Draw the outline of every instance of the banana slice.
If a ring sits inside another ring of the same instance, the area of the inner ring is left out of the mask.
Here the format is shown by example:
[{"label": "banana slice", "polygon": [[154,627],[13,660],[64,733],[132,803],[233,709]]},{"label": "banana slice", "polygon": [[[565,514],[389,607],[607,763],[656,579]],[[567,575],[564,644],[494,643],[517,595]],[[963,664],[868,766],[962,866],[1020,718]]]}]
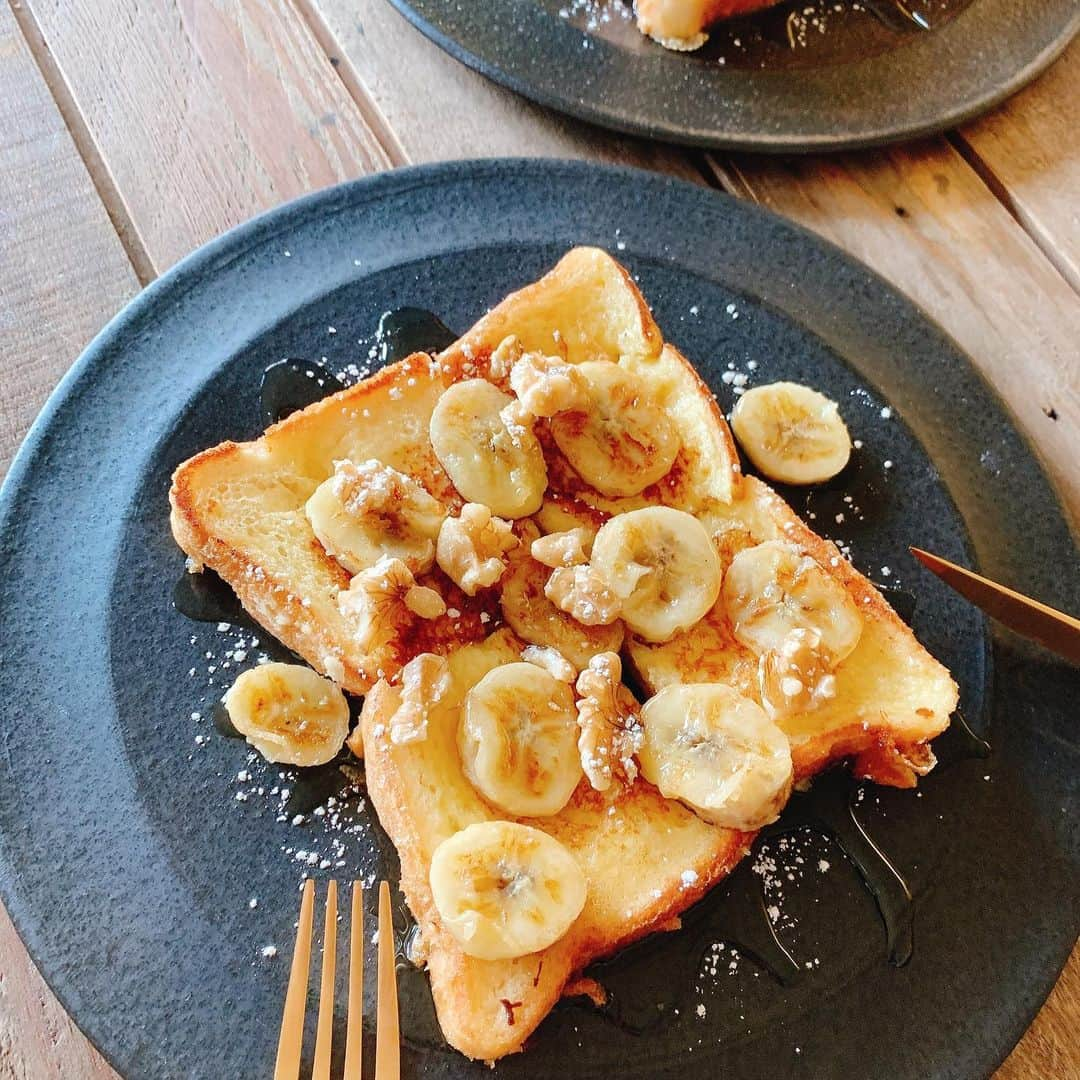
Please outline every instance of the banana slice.
[{"label": "banana slice", "polygon": [[648,507],[620,514],[601,527],[594,541],[590,565],[623,601],[622,616],[628,627],[647,641],[662,642],[694,624],[710,610],[720,593],[722,571],[713,543],[703,526],[691,514],[668,507]]},{"label": "banana slice", "polygon": [[731,425],[735,435],[754,465],[767,477],[783,483],[803,485],[823,482],[837,475],[848,463],[852,446],[848,430],[839,414],[837,403],[816,391],[796,383],[780,382],[751,389],[741,396],[733,411]]},{"label": "banana slice", "polygon": [[679,800],[707,822],[724,827],[752,831],[777,819],[791,792],[793,771],[791,752],[786,736],[755,702],[723,684],[678,684],[665,688],[647,702],[642,709],[643,738],[638,757],[643,776],[666,797]]},{"label": "banana slice", "polygon": [[462,767],[470,782],[485,799],[511,816],[540,817],[555,814],[565,806],[583,775],[577,751],[578,724],[574,696],[570,687],[533,663],[522,662],[503,665],[486,674],[466,695],[458,739]]},{"label": "banana slice", "polygon": [[586,361],[576,366],[576,371],[582,377],[581,404],[551,418],[551,431],[557,445],[577,473],[598,492],[611,496],[629,496],[637,494],[666,475],[675,461],[681,442],[676,426],[662,407],[652,399],[649,385],[640,377],[609,361]]},{"label": "banana slice", "polygon": [[500,584],[500,604],[504,619],[517,636],[530,644],[557,649],[577,670],[584,669],[594,655],[604,652],[617,652],[623,643],[624,625],[619,621],[606,625],[585,626],[560,609],[544,594],[551,570],[530,556],[528,539],[521,547],[509,555],[509,567]]},{"label": "banana slice", "polygon": [[571,853],[556,839],[533,827],[503,820],[472,824],[443,841],[433,853],[429,876],[433,900],[442,922],[467,955],[487,960],[511,959],[541,951],[562,938],[580,914],[586,900],[587,888],[585,876]]},{"label": "banana slice", "polygon": [[862,632],[863,620],[858,608],[844,587],[815,561],[792,544],[782,541],[769,541],[737,552],[728,569],[723,586],[724,602],[737,639],[760,656],[783,648],[793,630],[816,630],[820,636],[813,647],[831,669],[854,651]]},{"label": "banana slice", "polygon": [[608,517],[582,501],[568,496],[552,495],[549,492],[534,519],[545,534],[549,534],[570,531],[579,527],[587,535],[583,545],[589,549],[598,529]]},{"label": "banana slice", "polygon": [[416,574],[429,570],[434,562],[436,539],[447,512],[445,507],[412,478],[372,458],[359,464],[345,459],[334,462],[334,474],[318,486],[305,505],[305,511],[316,537],[330,555],[353,575],[375,564],[382,555],[399,558]]},{"label": "banana slice", "polygon": [[429,435],[435,454],[457,489],[466,500],[487,505],[495,515],[510,518],[526,516],[539,510],[547,484],[546,467],[541,447],[530,426],[529,418],[520,412],[514,398],[482,379],[472,379],[452,385],[439,397],[430,420]]},{"label": "banana slice", "polygon": [[324,765],[338,754],[349,732],[349,707],[341,689],[305,666],[280,663],[267,663],[248,670],[239,675],[224,697],[224,703],[232,723],[268,761],[303,766]]}]

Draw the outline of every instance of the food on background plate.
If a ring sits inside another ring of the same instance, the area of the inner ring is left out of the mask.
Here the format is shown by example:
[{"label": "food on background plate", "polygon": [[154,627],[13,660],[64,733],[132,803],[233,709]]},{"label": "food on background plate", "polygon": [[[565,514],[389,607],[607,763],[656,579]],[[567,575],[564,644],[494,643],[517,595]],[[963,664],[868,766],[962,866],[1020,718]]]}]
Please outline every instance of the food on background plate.
[{"label": "food on background plate", "polygon": [[707,41],[706,27],[720,19],[744,14],[775,5],[780,0],[635,0],[635,13],[639,30],[665,47],[677,51],[694,51]]},{"label": "food on background plate", "polygon": [[[508,296],[442,354],[417,354],[288,418],[249,444],[224,443],[181,465],[171,490],[174,535],[195,562],[218,571],[266,628],[346,691],[367,696],[348,745],[364,755],[369,798],[400,856],[402,890],[416,920],[440,1024],[449,1043],[470,1057],[490,1060],[517,1051],[586,965],[675,920],[745,856],[759,827],[777,818],[792,788],[838,759],[850,759],[856,775],[907,788],[935,764],[928,742],[948,726],[957,687],[875,589],[831,544],[812,533],[765,483],[742,474],[729,430],[704,382],[661,333],[628,273],[604,252],[579,247],[540,280]],[[327,514],[310,500],[323,489],[335,496]],[[360,496],[333,492],[356,475]],[[402,494],[383,501],[381,484]]]}]

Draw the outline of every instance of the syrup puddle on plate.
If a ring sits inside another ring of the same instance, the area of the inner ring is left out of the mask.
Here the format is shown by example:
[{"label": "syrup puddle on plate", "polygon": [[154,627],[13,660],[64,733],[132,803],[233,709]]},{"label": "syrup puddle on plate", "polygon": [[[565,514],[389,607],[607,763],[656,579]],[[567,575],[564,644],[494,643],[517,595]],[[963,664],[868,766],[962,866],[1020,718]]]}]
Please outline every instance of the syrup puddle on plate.
[{"label": "syrup puddle on plate", "polygon": [[[589,970],[610,994],[599,1012],[614,1024],[632,1033],[642,1033],[687,1009],[695,978],[709,952],[720,942],[788,988],[807,979],[806,965],[782,942],[768,910],[762,884],[752,869],[755,850],[794,833],[808,830],[833,840],[875,901],[885,932],[885,954],[889,963],[899,967],[909,961],[914,947],[912,890],[857,812],[860,784],[839,766],[817,776],[808,791],[795,793],[779,821],[761,832],[751,853],[718,888],[719,898],[711,897],[707,917],[696,920],[692,908],[681,933],[692,935],[675,951],[661,934],[653,934]],[[268,423],[274,423],[344,387],[338,376],[322,364],[290,358],[268,366],[260,385],[262,412]],[[395,937],[400,970],[403,1027],[414,1044],[444,1047],[425,974],[414,965],[419,932],[407,908],[397,910]],[[438,352],[457,337],[433,314],[413,307],[384,313],[377,332],[375,354],[381,363],[390,363],[416,352]],[[173,591],[175,610],[196,621],[244,627],[261,634],[229,586],[208,568],[199,574],[184,573]],[[355,769],[342,770],[355,759],[345,750],[334,761],[314,769],[290,771],[290,813],[307,814],[356,783]],[[940,769],[964,760],[990,756],[990,744],[975,734],[958,711],[948,730],[933,743]],[[908,623],[915,614],[916,597],[905,589],[878,586]],[[631,981],[639,983],[642,970],[657,970],[659,977],[629,999],[619,991],[623,972],[636,970]],[[212,708],[213,725],[224,738],[242,739],[220,701]],[[375,834],[387,865],[396,865],[396,855],[378,827]],[[263,639],[268,654],[278,659],[297,659],[276,641]],[[672,954],[681,954],[685,970],[672,979]],[[361,701],[349,696],[355,723]],[[819,502],[833,495],[817,493]]]}]

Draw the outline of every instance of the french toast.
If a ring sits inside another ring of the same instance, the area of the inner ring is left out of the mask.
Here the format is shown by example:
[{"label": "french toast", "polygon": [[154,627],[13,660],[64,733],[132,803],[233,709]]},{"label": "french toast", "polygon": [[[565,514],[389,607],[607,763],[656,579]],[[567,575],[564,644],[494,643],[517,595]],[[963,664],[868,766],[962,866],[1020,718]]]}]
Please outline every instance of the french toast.
[{"label": "french toast", "polygon": [[746,14],[767,7],[774,6],[780,0],[635,0],[635,12],[638,26],[641,31],[666,47],[681,51],[696,49],[704,42],[703,31],[712,23],[720,19]]},{"label": "french toast", "polygon": [[[740,556],[765,549],[804,560],[860,617],[861,631],[834,667],[832,693],[812,709],[780,711],[775,720],[788,738],[794,780],[806,779],[837,759],[850,757],[859,776],[906,788],[934,764],[928,742],[945,729],[957,700],[957,686],[873,587],[830,543],[813,534],[766,484],[742,473],[730,433],[711,393],[682,355],[664,339],[628,273],[604,252],[582,247],[569,252],[545,277],[507,297],[439,356],[417,354],[288,418],[251,443],[224,443],[179,466],[171,490],[173,534],[194,562],[215,569],[237,592],[248,611],[279,639],[348,691],[367,694],[352,747],[363,752],[370,800],[400,856],[402,890],[417,921],[440,1024],[449,1043],[470,1057],[489,1060],[517,1051],[583,968],[648,933],[666,927],[734,867],[751,845],[755,829],[712,823],[632,770],[606,789],[582,778],[561,810],[542,817],[519,818],[484,798],[463,763],[459,729],[469,697],[492,671],[529,659],[529,648],[555,648],[578,672],[618,652],[647,696],[679,684],[724,684],[761,709],[761,661],[737,630],[730,596],[710,594],[701,616],[657,641],[629,619],[582,626],[552,601],[532,541],[576,527],[589,544],[607,525],[662,506],[694,518],[715,549],[717,590]],[[316,537],[304,507],[340,462],[375,458],[417,481],[453,514],[465,501],[431,444],[432,419],[447,389],[480,379],[503,391],[513,387],[505,353],[508,338],[521,353],[554,352],[575,368],[605,360],[640,379],[677,432],[677,449],[661,477],[631,494],[620,494],[607,476],[586,482],[573,440],[590,418],[569,410],[534,425],[546,472],[542,501],[512,525],[517,540],[503,582],[468,595],[438,565],[418,572],[415,580],[443,596],[448,610],[433,618],[403,618],[390,649],[363,648],[339,600],[353,578]],[[556,941],[524,955],[483,957],[466,950],[433,895],[433,860],[444,843],[471,825],[516,820],[555,838],[572,855],[587,884],[583,909]],[[433,653],[447,657],[446,679],[423,710],[423,723],[399,740],[392,733],[410,690],[399,676],[406,663]]]},{"label": "french toast", "polygon": [[496,596],[467,596],[436,569],[424,578],[439,590],[453,614],[417,624],[396,657],[387,658],[358,648],[347,618],[338,610],[337,595],[349,585],[350,575],[320,544],[304,511],[307,502],[338,461],[377,458],[418,481],[452,511],[464,503],[433,452],[427,431],[439,395],[456,381],[490,373],[492,355],[512,327],[524,349],[549,346],[557,329],[571,362],[601,358],[616,360],[634,372],[647,372],[661,403],[678,400],[682,447],[665,481],[630,499],[594,495],[592,505],[580,504],[577,495],[582,483],[553,444],[544,448],[552,475],[541,517],[553,518],[564,504],[587,518],[660,501],[688,510],[731,499],[739,466],[734,446],[713,398],[689,364],[671,348],[665,348],[643,298],[619,265],[598,251],[582,249],[562,261],[558,272],[508,298],[437,358],[418,353],[281,421],[251,443],[222,443],[184,462],[175,472],[170,493],[172,529],[177,542],[197,566],[210,566],[233,588],[249,613],[280,641],[348,691],[361,694],[416,655],[482,639],[502,619]]}]

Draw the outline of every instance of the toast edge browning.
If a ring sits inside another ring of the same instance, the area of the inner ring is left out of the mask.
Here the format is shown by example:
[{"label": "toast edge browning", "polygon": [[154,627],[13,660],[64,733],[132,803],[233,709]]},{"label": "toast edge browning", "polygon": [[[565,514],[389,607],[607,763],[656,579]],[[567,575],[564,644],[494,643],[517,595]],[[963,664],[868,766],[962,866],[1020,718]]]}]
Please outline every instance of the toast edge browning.
[{"label": "toast edge browning", "polygon": [[715,396],[692,364],[678,348],[669,343],[665,343],[664,350],[672,353],[682,365],[685,374],[714,421],[712,432],[714,449],[718,458],[729,463],[729,488],[725,496],[720,497],[721,502],[727,504],[738,498],[742,491],[744,480],[739,455],[730,426],[724,417]]},{"label": "toast edge browning", "polygon": [[887,724],[854,725],[830,732],[831,745],[826,753],[812,741],[792,746],[796,780],[812,775],[834,761],[847,757],[853,757],[852,767],[855,776],[902,789],[915,787],[919,776],[928,772],[936,762],[928,742],[946,730],[959,701],[959,688],[948,669],[930,653],[872,583],[841,553],[834,543],[823,538],[809,528],[778,494],[761,481],[747,479],[746,483],[753,484],[788,537],[822,566],[827,566],[857,604],[865,620],[887,628],[891,637],[904,643],[907,654],[919,654],[943,681],[942,689],[947,695],[942,704],[935,707],[920,738],[913,740],[897,738],[896,731]]},{"label": "toast edge browning", "polygon": [[[322,658],[333,652],[335,644],[313,626],[307,632],[301,628],[308,623],[300,598],[292,593],[288,583],[268,574],[236,548],[216,535],[200,509],[196,493],[201,469],[299,426],[318,421],[320,414],[347,404],[354,407],[389,390],[406,372],[406,365],[420,359],[426,366],[430,361],[428,354],[418,353],[380,370],[356,385],[341,390],[272,425],[259,437],[243,444],[227,440],[182,462],[174,471],[169,493],[171,531],[178,545],[197,565],[212,568],[236,593],[244,608],[266,631],[324,675],[328,674]],[[376,681],[374,676],[343,657],[344,678],[336,679],[347,692],[364,695]],[[335,562],[327,558],[327,564],[343,590],[349,586],[349,575]],[[261,580],[256,580],[255,571],[262,570]]]}]

